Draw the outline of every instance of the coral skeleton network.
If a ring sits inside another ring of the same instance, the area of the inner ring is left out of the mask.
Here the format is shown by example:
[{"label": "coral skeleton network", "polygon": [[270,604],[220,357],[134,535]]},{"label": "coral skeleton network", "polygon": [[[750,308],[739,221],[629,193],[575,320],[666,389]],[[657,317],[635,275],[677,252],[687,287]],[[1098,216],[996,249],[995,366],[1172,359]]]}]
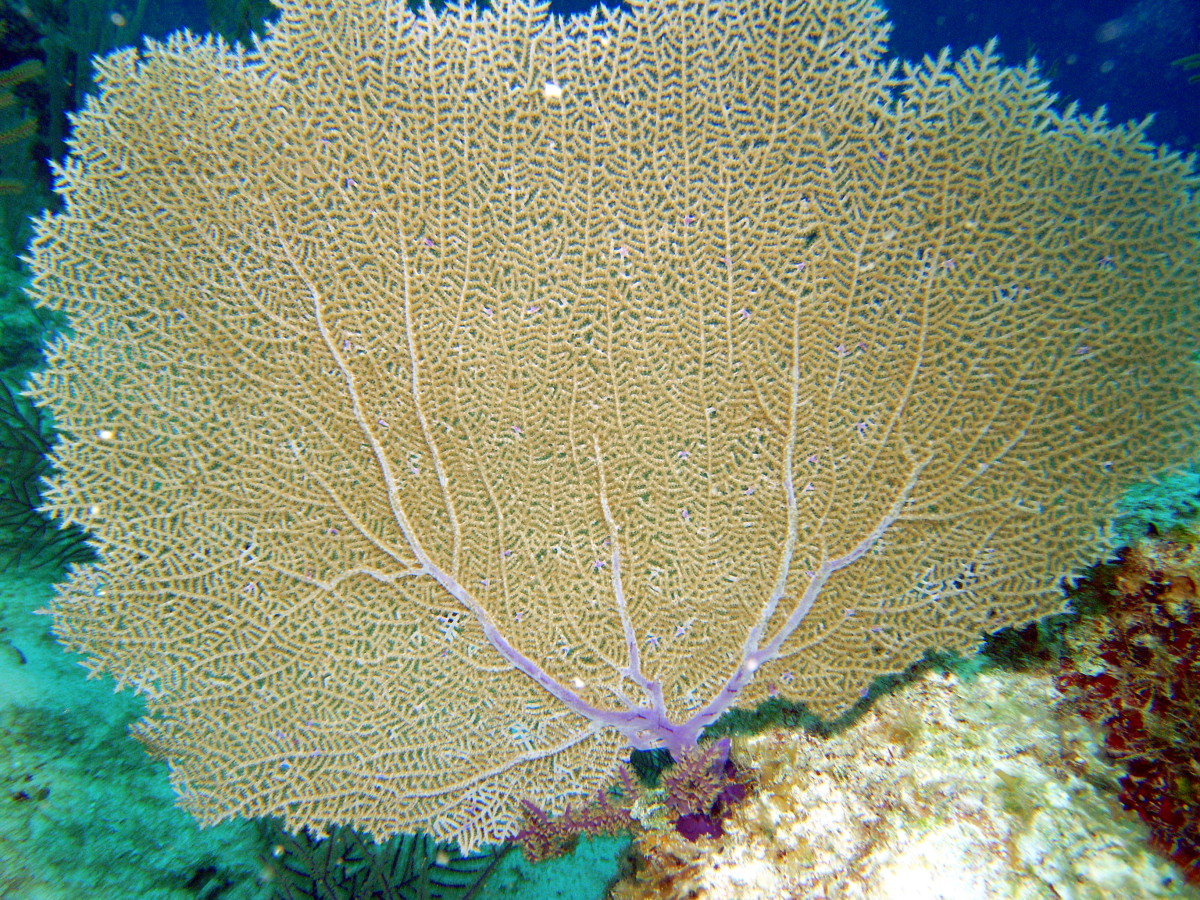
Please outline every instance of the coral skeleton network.
[{"label": "coral skeleton network", "polygon": [[1060,610],[1061,583],[1110,546],[1105,524],[1124,488],[1197,452],[1200,205],[1192,162],[1146,141],[1143,128],[1057,108],[1033,66],[1006,68],[992,44],[907,65],[886,56],[886,13],[871,0],[634,3],[563,19],[522,0],[421,10],[378,0],[282,0],[279,19],[251,50],[184,32],[103,58],[56,181],[63,208],[39,220],[28,257],[36,301],[70,316],[31,392],[59,428],[46,509],[91,534],[98,559],[74,568],[49,606],[59,640],[148,701],[136,736],[169,763],[181,803],[203,821],[278,815],[292,828],[347,824],[380,838],[420,830],[468,851],[518,834],[526,811],[581,810],[612,783],[632,748],[688,756],[722,714],[780,696],[830,718],[852,706],[877,677],[902,670],[933,648],[971,653],[986,633]]}]

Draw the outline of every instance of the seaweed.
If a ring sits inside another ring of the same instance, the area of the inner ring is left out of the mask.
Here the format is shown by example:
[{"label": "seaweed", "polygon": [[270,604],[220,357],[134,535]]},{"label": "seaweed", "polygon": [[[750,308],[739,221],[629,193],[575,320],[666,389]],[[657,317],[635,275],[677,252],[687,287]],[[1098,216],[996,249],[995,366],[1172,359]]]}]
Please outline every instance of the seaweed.
[{"label": "seaweed", "polygon": [[506,843],[481,854],[458,855],[450,845],[440,844],[428,835],[397,835],[381,845],[347,826],[329,827],[327,836],[317,837],[307,830],[292,834],[283,829],[277,820],[264,820],[274,832],[270,852],[262,863],[276,884],[274,900],[471,900],[512,845]]},{"label": "seaweed", "polygon": [[0,570],[61,568],[94,560],[94,551],[87,541],[86,532],[74,525],[59,527],[40,511],[41,479],[50,473],[51,465],[47,457],[55,438],[44,414],[16,389],[9,378],[0,374]]}]

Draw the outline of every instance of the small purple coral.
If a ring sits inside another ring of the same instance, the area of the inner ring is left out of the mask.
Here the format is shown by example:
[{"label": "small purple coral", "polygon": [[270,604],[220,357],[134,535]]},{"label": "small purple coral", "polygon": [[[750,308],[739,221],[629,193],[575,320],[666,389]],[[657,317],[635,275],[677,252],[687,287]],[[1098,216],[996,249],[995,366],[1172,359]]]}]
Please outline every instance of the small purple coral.
[{"label": "small purple coral", "polygon": [[526,815],[526,826],[514,837],[521,846],[529,863],[564,855],[572,851],[580,835],[594,836],[619,834],[628,830],[636,823],[630,811],[636,792],[636,786],[633,778],[626,768],[622,767],[620,773],[622,781],[619,800],[615,803],[605,791],[598,791],[595,798],[577,811],[568,806],[562,815],[553,817],[529,801],[522,801]]},{"label": "small purple coral", "polygon": [[729,814],[731,807],[746,796],[747,790],[729,756],[730,740],[725,738],[682,755],[672,768],[663,774],[661,784],[667,794],[666,805],[679,815],[674,823],[677,832],[694,843],[702,836],[717,838],[725,834],[720,822]]}]

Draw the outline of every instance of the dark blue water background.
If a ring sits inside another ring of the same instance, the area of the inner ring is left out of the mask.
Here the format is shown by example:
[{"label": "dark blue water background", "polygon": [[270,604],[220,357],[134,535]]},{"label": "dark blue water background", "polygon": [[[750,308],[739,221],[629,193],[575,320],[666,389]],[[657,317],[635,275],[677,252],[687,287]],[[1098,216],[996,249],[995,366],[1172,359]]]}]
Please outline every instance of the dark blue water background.
[{"label": "dark blue water background", "polygon": [[[1105,104],[1111,121],[1139,120],[1152,112],[1156,117],[1149,136],[1179,149],[1200,150],[1200,83],[1188,83],[1189,72],[1171,65],[1172,61],[1200,51],[1200,0],[935,0],[891,0],[885,4],[894,27],[890,46],[893,54],[915,60],[949,46],[957,53],[998,36],[999,49],[1008,64],[1019,64],[1034,55],[1064,102],[1076,100],[1087,113]],[[146,23],[148,33],[161,35],[184,26],[204,31],[203,0],[162,0]],[[581,0],[553,0],[552,11],[566,14],[592,6]]]}]

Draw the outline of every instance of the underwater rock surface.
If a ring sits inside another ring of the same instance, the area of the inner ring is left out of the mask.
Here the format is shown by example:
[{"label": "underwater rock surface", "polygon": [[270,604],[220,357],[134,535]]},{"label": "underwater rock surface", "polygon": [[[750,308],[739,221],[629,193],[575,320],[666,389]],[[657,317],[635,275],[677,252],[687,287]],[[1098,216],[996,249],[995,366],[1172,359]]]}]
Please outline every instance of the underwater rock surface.
[{"label": "underwater rock surface", "polygon": [[968,679],[932,671],[897,694],[884,698],[851,729],[829,739],[778,730],[733,741],[733,761],[760,774],[758,792],[726,819],[723,839],[692,844],[669,827],[650,828],[633,845],[638,871],[619,884],[612,895],[620,900],[657,897],[708,900],[767,898],[920,898],[1055,900],[1200,897],[1172,864],[1149,848],[1147,828],[1117,802],[1121,769],[1103,757],[1101,732],[1071,709],[1049,674],[990,671]]}]

